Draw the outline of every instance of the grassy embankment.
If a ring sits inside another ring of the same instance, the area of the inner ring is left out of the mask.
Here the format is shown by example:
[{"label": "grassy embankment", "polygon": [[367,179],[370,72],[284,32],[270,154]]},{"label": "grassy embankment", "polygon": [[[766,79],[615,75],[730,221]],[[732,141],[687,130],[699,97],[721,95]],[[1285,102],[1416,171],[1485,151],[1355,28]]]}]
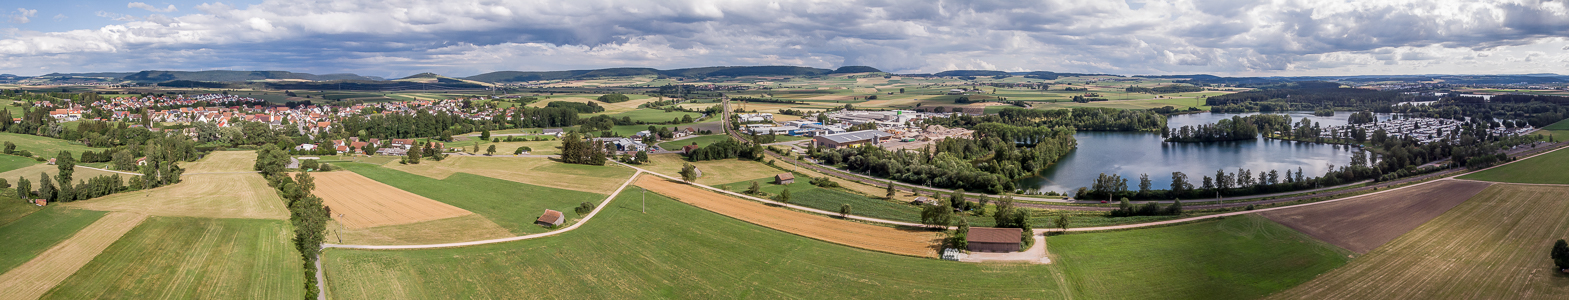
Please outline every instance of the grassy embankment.
[{"label": "grassy embankment", "polygon": [[[647,195],[648,214],[639,213],[639,194],[626,192],[590,224],[555,237],[462,248],[406,251],[329,250],[323,255],[330,297],[362,298],[392,295],[408,298],[527,298],[543,291],[586,298],[753,298],[940,298],[963,297],[1006,298],[1171,298],[1258,297],[1290,286],[1343,263],[1342,250],[1317,243],[1267,220],[1239,218],[1125,232],[1070,235],[1049,239],[1056,257],[1053,265],[959,263],[863,251],[762,228],[651,194]],[[1171,259],[1181,252],[1184,259]]]}]

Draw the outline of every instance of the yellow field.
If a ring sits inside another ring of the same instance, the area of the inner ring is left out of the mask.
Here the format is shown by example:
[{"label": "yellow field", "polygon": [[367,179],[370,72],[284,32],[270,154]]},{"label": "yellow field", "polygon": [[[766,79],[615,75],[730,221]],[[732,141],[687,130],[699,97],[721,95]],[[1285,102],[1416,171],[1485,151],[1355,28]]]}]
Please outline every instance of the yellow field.
[{"label": "yellow field", "polygon": [[250,173],[186,175],[181,183],[147,190],[115,194],[100,198],[62,204],[72,207],[92,210],[137,212],[150,215],[165,216],[182,216],[224,218],[287,219],[288,213],[282,200],[259,174]]},{"label": "yellow field", "polygon": [[[25,178],[32,182],[35,189],[38,185],[39,173],[46,173],[54,181],[59,171],[56,165],[39,164],[9,171],[0,174],[0,178],[4,178],[13,184],[20,178]],[[93,177],[119,174],[123,181],[129,181],[129,178],[136,175],[122,174],[85,168],[77,166],[72,173],[73,181],[85,181]]]},{"label": "yellow field", "polygon": [[555,162],[547,158],[515,157],[508,155],[491,157],[469,156],[452,156],[442,161],[423,161],[417,165],[402,165],[395,162],[385,164],[384,167],[436,179],[444,179],[455,173],[460,172],[535,185],[579,191],[604,194],[615,189],[627,178],[634,174],[631,169],[612,166],[598,166],[576,165]]},{"label": "yellow field", "polygon": [[1500,183],[1494,185],[1436,218],[1339,268],[1319,276],[1313,280],[1271,297],[1278,299],[1562,299],[1569,294],[1569,276],[1557,274],[1549,255],[1553,243],[1569,232],[1569,202],[1564,197],[1569,191],[1569,186],[1537,186]]},{"label": "yellow field", "polygon": [[313,193],[323,199],[323,204],[331,209],[332,219],[350,229],[359,229],[373,227],[414,223],[474,214],[473,213],[444,203],[429,199],[365,177],[353,172],[324,172],[314,174],[316,189]]},{"label": "yellow field", "polygon": [[[758,162],[734,159],[725,159],[696,162],[690,162],[703,172],[703,176],[694,182],[709,185],[726,184],[746,180],[750,180],[780,174],[785,172]],[[676,154],[659,154],[650,156],[650,162],[637,167],[678,178],[683,163],[689,163]]]},{"label": "yellow field", "polygon": [[36,257],[4,274],[0,274],[0,291],[4,291],[3,299],[37,299],[69,277],[92,260],[122,236],[143,221],[148,216],[136,213],[116,212],[108,214],[71,237],[47,250]]},{"label": "yellow field", "polygon": [[355,229],[335,224],[329,224],[327,238],[329,243],[342,244],[371,245],[395,245],[428,244],[461,242],[511,237],[513,234],[483,216],[476,214],[407,224]]},{"label": "yellow field", "polygon": [[185,169],[185,174],[219,172],[239,172],[254,171],[256,155],[256,151],[214,151],[198,161],[182,164],[181,167]]}]

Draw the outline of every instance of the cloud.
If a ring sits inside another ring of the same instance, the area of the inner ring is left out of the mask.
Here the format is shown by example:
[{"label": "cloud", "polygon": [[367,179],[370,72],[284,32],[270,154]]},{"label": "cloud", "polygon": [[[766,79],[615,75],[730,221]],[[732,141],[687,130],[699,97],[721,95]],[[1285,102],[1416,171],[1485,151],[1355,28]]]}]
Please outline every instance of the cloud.
[{"label": "cloud", "polygon": [[[97,15],[119,21],[97,29],[48,32],[19,30],[0,38],[0,72],[5,68],[33,69],[43,57],[69,57],[78,61],[49,67],[91,69],[117,65],[125,69],[214,68],[270,68],[323,72],[374,72],[404,74],[432,71],[458,75],[500,70],[542,70],[632,66],[666,68],[724,65],[788,64],[828,68],[846,65],[869,65],[895,72],[932,72],[963,68],[1133,74],[1200,73],[1235,74],[1301,74],[1318,72],[1380,70],[1378,64],[1406,64],[1440,71],[1468,58],[1476,64],[1463,70],[1491,67],[1502,72],[1551,72],[1542,65],[1509,65],[1503,58],[1527,59],[1525,52],[1558,49],[1569,43],[1569,8],[1563,0],[1521,4],[1511,0],[1440,2],[1412,0],[1368,1],[1306,0],[1212,1],[1115,1],[1071,0],[1047,3],[1001,1],[887,0],[835,1],[641,1],[623,0],[543,2],[464,0],[271,0],[243,7],[216,2],[195,5],[195,13],[138,17],[101,11]],[[174,5],[163,9],[133,1],[126,7],[175,13]]]},{"label": "cloud", "polygon": [[58,21],[62,21],[68,18],[68,17],[63,14],[58,14],[52,18],[54,20],[58,22]]},{"label": "cloud", "polygon": [[127,8],[137,8],[155,12],[173,12],[178,11],[177,7],[171,4],[165,8],[161,9],[155,7],[149,4],[141,2],[131,2],[127,4]]},{"label": "cloud", "polygon": [[30,22],[30,18],[36,15],[37,10],[31,10],[23,8],[17,8],[18,13],[6,16],[11,23],[24,24]]}]

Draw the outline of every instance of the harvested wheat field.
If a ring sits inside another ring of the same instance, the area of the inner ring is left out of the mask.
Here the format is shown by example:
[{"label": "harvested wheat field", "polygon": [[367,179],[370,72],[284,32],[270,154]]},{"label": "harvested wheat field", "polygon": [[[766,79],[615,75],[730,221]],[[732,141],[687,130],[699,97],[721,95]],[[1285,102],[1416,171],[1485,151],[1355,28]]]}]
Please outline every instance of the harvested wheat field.
[{"label": "harvested wheat field", "polygon": [[525,157],[508,157],[451,156],[441,161],[424,161],[416,165],[405,165],[394,163],[385,164],[384,167],[440,180],[459,172],[516,182],[548,187],[602,194],[607,194],[633,175],[634,171],[630,169],[616,166],[594,166],[562,163],[553,161],[547,158]]},{"label": "harvested wheat field", "polygon": [[502,238],[514,236],[511,232],[479,214],[470,214],[463,216],[413,223],[365,228],[347,228],[347,226],[334,225],[328,226],[328,242],[336,244],[371,245],[397,245],[432,244],[462,242]]},{"label": "harvested wheat field", "polygon": [[754,224],[815,239],[881,252],[922,257],[934,257],[937,253],[938,234],[923,230],[905,230],[857,223],[770,206],[757,202],[729,197],[714,192],[652,176],[645,176],[638,179],[638,185],[652,191],[704,209]]},{"label": "harvested wheat field", "polygon": [[[39,179],[39,173],[48,174],[52,181],[58,174],[59,170],[57,165],[38,164],[9,171],[0,174],[0,177],[14,183],[19,178],[25,178],[36,183]],[[104,176],[119,175],[123,182],[128,182],[130,178],[137,175],[124,174],[93,169],[77,166],[72,173],[73,181],[85,181],[93,177]]]},{"label": "harvested wheat field", "polygon": [[317,188],[313,193],[322,198],[326,206],[331,210],[333,219],[350,229],[354,229],[413,223],[469,215],[471,212],[381,183],[352,172],[322,172],[313,174]]},{"label": "harvested wheat field", "polygon": [[1487,188],[1492,183],[1469,181],[1443,180],[1382,193],[1335,202],[1264,212],[1261,215],[1320,240],[1339,246],[1357,253],[1367,253],[1442,214]]},{"label": "harvested wheat field", "polygon": [[187,174],[225,172],[245,172],[254,171],[256,155],[256,151],[215,151],[208,154],[205,157],[195,162],[181,164]]},{"label": "harvested wheat field", "polygon": [[1312,280],[1270,297],[1278,299],[1563,299],[1569,296],[1569,276],[1556,272],[1549,254],[1554,242],[1565,237],[1569,224],[1569,186],[1541,186],[1506,184],[1495,184],[1470,199],[1393,241]]},{"label": "harvested wheat field", "polygon": [[222,218],[287,219],[289,214],[282,200],[261,175],[253,173],[184,175],[181,183],[153,189],[116,194],[100,198],[62,204],[76,208],[105,211],[126,211],[158,216],[181,216]]},{"label": "harvested wheat field", "polygon": [[107,214],[92,224],[84,228],[70,238],[55,245],[31,260],[5,273],[0,275],[0,295],[9,299],[37,299],[90,262],[105,249],[144,220],[147,216],[139,213],[116,212]]}]

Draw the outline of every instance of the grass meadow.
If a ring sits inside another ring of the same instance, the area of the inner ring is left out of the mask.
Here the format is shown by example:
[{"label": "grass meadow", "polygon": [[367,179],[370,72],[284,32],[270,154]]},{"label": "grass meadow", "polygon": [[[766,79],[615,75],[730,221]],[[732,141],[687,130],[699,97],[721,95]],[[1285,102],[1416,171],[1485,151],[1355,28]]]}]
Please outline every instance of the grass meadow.
[{"label": "grass meadow", "polygon": [[666,150],[679,151],[682,147],[695,144],[701,147],[705,147],[714,143],[729,139],[726,135],[719,134],[711,135],[699,136],[681,140],[671,141],[657,144],[659,147]]},{"label": "grass meadow", "polygon": [[[34,159],[11,155],[0,155],[0,173],[18,169],[42,163]],[[6,179],[9,181],[14,179]]]},{"label": "grass meadow", "polygon": [[449,204],[481,215],[511,232],[518,235],[549,231],[532,223],[546,208],[564,212],[571,221],[578,217],[572,209],[583,202],[599,203],[605,197],[600,194],[552,188],[464,173],[455,173],[440,180],[390,169],[364,164],[345,163],[340,166],[369,178],[427,198]]},{"label": "grass meadow", "polygon": [[[52,206],[7,223],[0,227],[0,250],[0,274],[30,260],[56,244],[69,238],[79,231],[101,218],[106,213],[98,211],[81,210]],[[8,199],[3,202],[18,202]]]},{"label": "grass meadow", "polygon": [[64,150],[70,152],[79,157],[82,151],[101,151],[105,148],[95,148],[86,146],[81,143],[39,136],[8,133],[0,133],[0,140],[6,141],[16,144],[16,150],[25,150],[31,152],[35,157],[52,158],[56,156],[58,152]]},{"label": "grass meadow", "polygon": [[116,241],[90,262],[45,295],[44,299],[124,298],[133,299],[274,299],[299,298],[303,296],[304,276],[301,259],[291,242],[292,230],[286,220],[220,219],[185,217],[151,217]]},{"label": "grass meadow", "polygon": [[1565,172],[1563,167],[1569,164],[1569,150],[1555,150],[1555,151],[1521,161],[1460,177],[1462,179],[1502,182],[1548,184],[1569,184],[1569,172]]}]

